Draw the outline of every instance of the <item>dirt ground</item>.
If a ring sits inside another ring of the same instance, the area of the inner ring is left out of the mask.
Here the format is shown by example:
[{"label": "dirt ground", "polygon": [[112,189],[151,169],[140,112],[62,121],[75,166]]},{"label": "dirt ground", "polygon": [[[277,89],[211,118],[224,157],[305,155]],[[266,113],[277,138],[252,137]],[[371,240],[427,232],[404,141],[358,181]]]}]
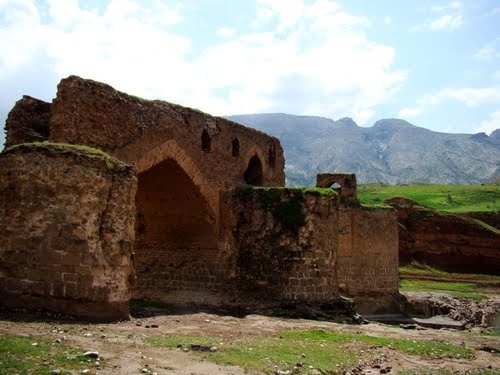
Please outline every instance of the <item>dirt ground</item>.
[{"label": "dirt ground", "polygon": [[[375,323],[356,325],[300,319],[288,319],[255,315],[239,317],[206,313],[172,314],[162,314],[160,310],[142,308],[134,313],[136,317],[128,321],[111,324],[91,324],[31,315],[24,313],[13,314],[4,312],[0,314],[0,334],[40,336],[47,337],[55,342],[60,340],[82,351],[97,351],[102,358],[98,366],[94,363],[89,364],[87,374],[141,374],[146,367],[152,369],[150,373],[195,375],[208,374],[257,374],[237,367],[223,366],[209,362],[201,354],[190,351],[186,352],[181,349],[167,349],[153,347],[146,342],[147,336],[174,333],[179,334],[203,334],[217,336],[226,341],[251,339],[261,335],[271,335],[280,331],[290,329],[311,329],[316,328],[336,332],[365,334],[414,340],[431,340],[463,345],[475,351],[475,359],[449,358],[435,359],[404,354],[389,347],[373,347],[362,351],[365,359],[355,368],[351,369],[350,373],[378,374],[387,371],[394,373],[404,369],[413,369],[444,370],[463,373],[480,369],[492,369],[500,372],[500,336],[489,336],[482,333],[480,328],[462,331],[446,329],[433,329],[411,330]],[[309,373],[321,373],[308,369]]]}]

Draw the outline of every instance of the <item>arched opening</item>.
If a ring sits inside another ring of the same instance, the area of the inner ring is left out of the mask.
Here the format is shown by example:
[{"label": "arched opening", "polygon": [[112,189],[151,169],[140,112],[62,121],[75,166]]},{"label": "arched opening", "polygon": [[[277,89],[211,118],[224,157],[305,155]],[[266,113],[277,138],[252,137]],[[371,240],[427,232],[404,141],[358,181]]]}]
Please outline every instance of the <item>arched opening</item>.
[{"label": "arched opening", "polygon": [[211,149],[211,138],[207,130],[205,128],[202,133],[201,142],[202,140],[202,150],[206,152],[209,152]]},{"label": "arched opening", "polygon": [[138,175],[138,188],[136,198],[136,232],[134,264],[136,269],[137,281],[135,298],[168,302],[196,301],[198,291],[203,294],[220,288],[217,239],[213,216],[207,202],[185,171],[172,159],[168,159]]},{"label": "arched opening", "polygon": [[262,186],[263,182],[263,175],[262,164],[258,156],[254,155],[250,160],[247,169],[244,174],[244,180],[247,184],[257,186]]},{"label": "arched opening", "polygon": [[232,156],[235,158],[239,157],[240,151],[240,142],[238,138],[234,138],[232,141]]},{"label": "arched opening", "polygon": [[343,187],[337,182],[333,182],[330,187],[331,188],[337,190],[339,190]]},{"label": "arched opening", "polygon": [[273,143],[269,148],[268,153],[268,163],[271,168],[275,168],[276,160],[276,153],[275,148]]}]

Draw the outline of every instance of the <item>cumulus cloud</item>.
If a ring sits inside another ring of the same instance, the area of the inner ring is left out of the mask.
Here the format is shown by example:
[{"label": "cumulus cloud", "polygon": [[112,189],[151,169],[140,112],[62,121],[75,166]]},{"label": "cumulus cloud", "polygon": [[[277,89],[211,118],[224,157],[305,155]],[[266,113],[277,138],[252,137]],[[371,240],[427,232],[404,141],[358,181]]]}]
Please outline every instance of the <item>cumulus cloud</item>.
[{"label": "cumulus cloud", "polygon": [[480,126],[474,131],[478,132],[484,132],[488,134],[489,134],[495,130],[500,128],[500,111],[496,111],[492,113],[491,113],[488,119],[481,122]]},{"label": "cumulus cloud", "polygon": [[[402,108],[398,113],[398,117],[405,118],[417,117],[426,112],[433,106],[437,106],[446,101],[457,101],[469,108],[474,108],[483,105],[494,104],[496,103],[500,105],[500,87],[492,87],[474,88],[466,87],[464,88],[445,88],[435,92],[423,96],[417,99],[415,106]],[[481,129],[489,129],[496,123],[498,126],[498,117],[492,116],[490,119],[481,123]],[[477,130],[480,131],[487,131],[485,130]]]},{"label": "cumulus cloud", "polygon": [[460,28],[464,22],[464,8],[462,3],[458,1],[454,1],[444,5],[435,5],[430,7],[427,11],[429,13],[429,17],[422,23],[417,25],[412,28],[415,31],[426,30],[430,31],[453,30]]},{"label": "cumulus cloud", "polygon": [[316,0],[310,3],[303,0],[257,0],[254,15],[248,14],[248,19],[256,18],[253,27],[242,33],[220,24],[212,33],[220,37],[205,44],[202,49],[195,49],[193,40],[197,35],[183,27],[189,11],[173,1],[150,0],[146,3],[138,0],[111,0],[99,10],[84,10],[76,0],[46,0],[41,7],[35,0],[0,0],[0,39],[9,43],[0,43],[0,79],[6,79],[14,73],[27,72],[42,60],[55,76],[62,77],[73,74],[110,83],[118,89],[149,98],[161,98],[217,114],[247,113],[274,110],[293,113],[324,115],[329,117],[352,116],[362,125],[373,117],[375,107],[397,93],[406,78],[406,72],[392,68],[396,52],[391,46],[374,42],[367,36],[368,20],[344,11],[338,3],[326,0]]},{"label": "cumulus cloud", "polygon": [[500,101],[500,89],[497,87],[486,87],[484,88],[460,88],[456,89],[446,88],[432,94],[425,96],[416,101],[420,105],[435,105],[439,104],[445,100],[456,100],[464,104],[468,107],[476,107],[482,104]]},{"label": "cumulus cloud", "polygon": [[423,113],[423,109],[420,107],[404,107],[406,108],[402,108],[398,113],[398,117],[405,118],[417,117],[418,116]]}]

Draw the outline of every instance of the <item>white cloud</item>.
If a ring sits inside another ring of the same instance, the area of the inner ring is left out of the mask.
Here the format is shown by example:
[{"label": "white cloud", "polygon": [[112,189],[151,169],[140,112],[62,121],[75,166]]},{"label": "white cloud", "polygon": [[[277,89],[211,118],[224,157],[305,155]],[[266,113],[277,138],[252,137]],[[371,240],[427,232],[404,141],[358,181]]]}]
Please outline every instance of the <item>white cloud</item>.
[{"label": "white cloud", "polygon": [[431,15],[421,24],[412,27],[412,31],[429,30],[427,31],[455,30],[461,27],[464,23],[464,8],[462,3],[458,1],[453,1],[444,6],[438,5],[431,6],[428,11]]},{"label": "white cloud", "polygon": [[473,56],[474,59],[482,61],[491,61],[496,59],[500,59],[500,52],[498,51],[497,50],[496,45],[497,43],[500,39],[498,39],[493,42],[487,43],[478,50]]},{"label": "white cloud", "polygon": [[222,27],[216,30],[216,35],[223,38],[230,38],[235,34],[235,30],[231,28],[227,27]]},{"label": "white cloud", "polygon": [[469,107],[476,107],[485,103],[500,101],[500,89],[496,87],[487,87],[485,88],[463,88],[453,89],[449,88],[443,89],[435,93],[426,96],[416,101],[420,105],[436,105],[446,100],[456,100],[464,104]]},{"label": "white cloud", "polygon": [[406,118],[417,117],[421,114],[423,113],[423,109],[420,107],[405,107],[398,112],[398,117],[402,118]]},{"label": "white cloud", "polygon": [[[399,117],[404,118],[416,117],[427,111],[432,106],[436,106],[446,101],[457,101],[470,108],[474,108],[483,105],[491,104],[491,103],[500,105],[500,87],[471,88],[467,87],[465,88],[458,88],[454,89],[450,88],[446,88],[424,96],[416,100],[416,105],[413,107],[406,107],[400,110],[398,114]],[[482,123],[486,129],[487,126],[492,126],[493,121],[496,117]]]},{"label": "white cloud", "polygon": [[[118,89],[149,98],[155,97],[202,109],[213,114],[227,114],[259,112],[273,110],[295,113],[322,115],[331,117],[352,116],[362,125],[373,117],[375,107],[397,93],[406,78],[406,71],[393,69],[396,51],[392,47],[370,40],[364,31],[368,20],[345,12],[338,3],[326,0],[316,0],[309,4],[302,0],[258,0],[256,7],[257,20],[252,31],[238,35],[234,29],[218,28],[213,33],[223,38],[206,44],[202,50],[195,50],[191,39],[197,36],[187,31],[173,31],[172,26],[188,20],[185,8],[158,0],[150,0],[147,6],[137,0],[111,0],[102,12],[82,10],[76,0],[48,0],[45,22],[41,22],[42,10],[36,7],[34,0],[0,0],[0,17],[8,20],[0,30],[0,39],[11,43],[0,43],[0,77],[14,70],[27,69],[40,58],[50,62],[53,70],[60,77],[75,74],[109,83]],[[294,100],[288,100],[288,95],[294,95]]]},{"label": "white cloud", "polygon": [[500,111],[496,111],[492,113],[491,113],[488,120],[482,121],[479,127],[474,130],[477,132],[484,132],[488,134],[489,134],[495,130],[500,128]]},{"label": "white cloud", "polygon": [[384,24],[386,24],[387,25],[392,23],[392,18],[388,16],[385,16],[383,19]]},{"label": "white cloud", "polygon": [[454,15],[450,14],[447,14],[442,16],[437,19],[431,21],[428,25],[430,30],[446,30],[444,29],[453,30],[459,28],[463,23],[464,19],[462,15],[458,14]]}]

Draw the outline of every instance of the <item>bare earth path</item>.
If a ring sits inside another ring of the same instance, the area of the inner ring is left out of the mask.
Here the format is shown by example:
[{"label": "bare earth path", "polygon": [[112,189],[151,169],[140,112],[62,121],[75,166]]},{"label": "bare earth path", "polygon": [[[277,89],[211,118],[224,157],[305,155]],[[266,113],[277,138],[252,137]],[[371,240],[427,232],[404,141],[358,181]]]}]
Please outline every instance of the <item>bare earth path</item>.
[{"label": "bare earth path", "polygon": [[47,337],[55,341],[59,339],[74,347],[80,348],[83,352],[91,350],[99,352],[103,359],[97,367],[94,362],[89,364],[89,374],[139,374],[146,365],[158,374],[250,374],[257,373],[236,367],[221,366],[207,361],[198,353],[152,347],[146,340],[147,336],[169,334],[202,334],[220,337],[223,341],[240,340],[248,340],[263,335],[271,335],[283,330],[294,329],[320,329],[338,332],[367,334],[377,336],[400,338],[412,340],[431,340],[463,345],[475,351],[475,359],[446,358],[436,359],[407,355],[388,347],[376,347],[368,349],[368,359],[359,365],[354,371],[372,374],[380,373],[380,369],[390,368],[392,373],[405,369],[425,369],[434,370],[445,369],[449,371],[462,372],[481,369],[494,369],[500,372],[500,337],[483,335],[476,328],[472,331],[434,330],[409,330],[373,323],[362,325],[353,325],[298,319],[288,319],[268,317],[259,315],[249,315],[244,318],[203,313],[176,315],[150,315],[144,318],[135,318],[129,321],[112,324],[90,324],[68,321],[42,320],[29,316],[3,314],[0,318],[0,334],[40,336]]}]

